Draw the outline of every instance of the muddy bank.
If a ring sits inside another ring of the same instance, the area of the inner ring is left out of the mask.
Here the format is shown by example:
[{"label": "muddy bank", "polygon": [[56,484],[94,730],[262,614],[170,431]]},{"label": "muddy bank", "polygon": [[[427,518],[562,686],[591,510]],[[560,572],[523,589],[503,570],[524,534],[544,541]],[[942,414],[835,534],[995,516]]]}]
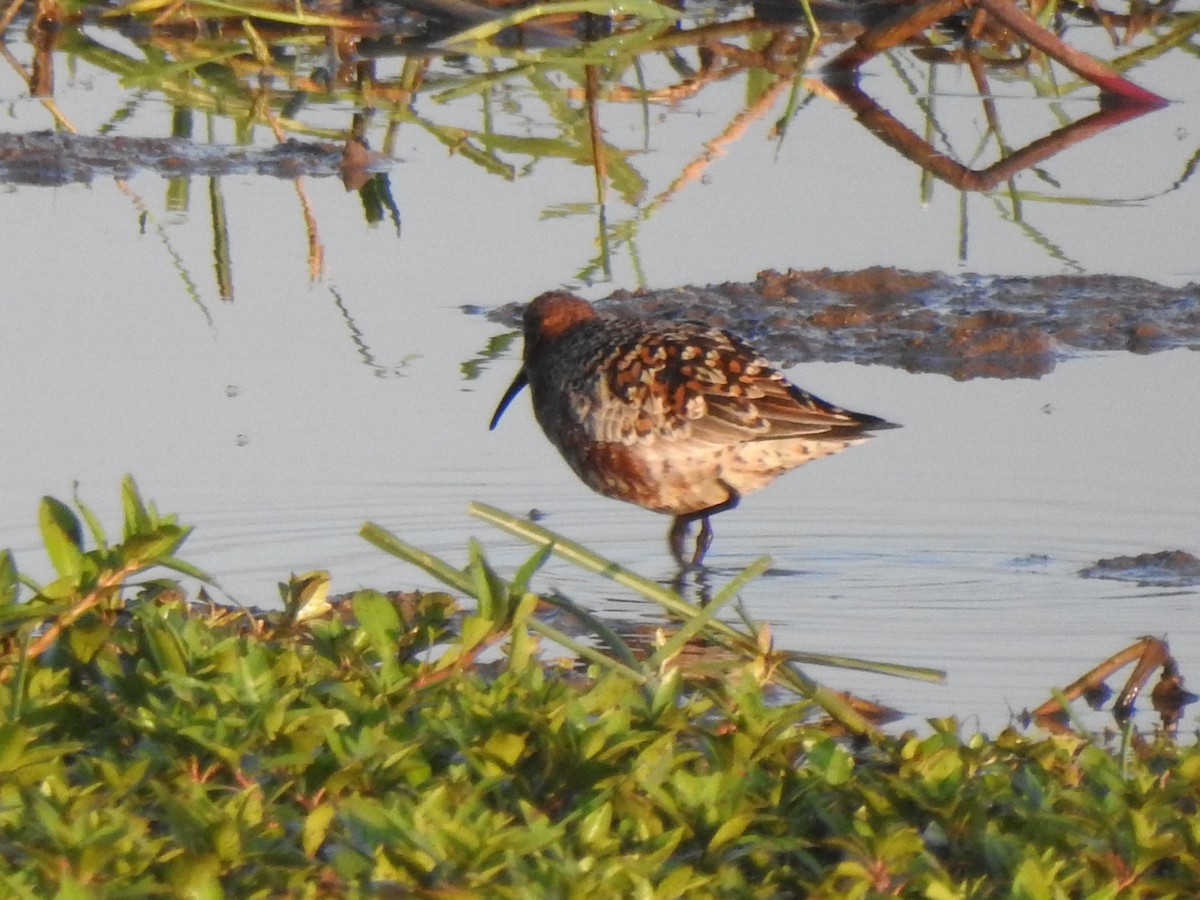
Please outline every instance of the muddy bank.
[{"label": "muddy bank", "polygon": [[1178,588],[1200,585],[1200,559],[1182,549],[1102,559],[1078,572],[1082,577],[1110,579],[1131,582],[1141,586],[1150,586]]},{"label": "muddy bank", "polygon": [[[761,272],[755,281],[641,293],[619,292],[595,304],[600,308],[631,315],[670,320],[694,319],[732,330],[752,341],[768,358],[786,365],[813,360],[881,364],[916,372],[935,372],[961,379],[980,377],[1037,377],[1052,370],[1058,361],[1078,353],[1115,350],[1144,353],[1179,347],[1200,349],[1200,285],[1171,288],[1137,278],[1111,276],[995,277],[972,275],[958,277],[874,267],[857,272],[813,271]],[[488,313],[493,320],[516,327],[523,304],[510,304]]]},{"label": "muddy bank", "polygon": [[199,144],[180,138],[93,137],[66,133],[36,132],[23,134],[0,133],[0,183],[52,186],[73,183],[89,183],[96,177],[129,177],[145,169],[167,177],[210,176],[248,173],[282,178],[334,175],[350,176],[387,167],[386,161],[365,152],[360,144],[314,143],[288,140],[268,149],[212,144]]}]

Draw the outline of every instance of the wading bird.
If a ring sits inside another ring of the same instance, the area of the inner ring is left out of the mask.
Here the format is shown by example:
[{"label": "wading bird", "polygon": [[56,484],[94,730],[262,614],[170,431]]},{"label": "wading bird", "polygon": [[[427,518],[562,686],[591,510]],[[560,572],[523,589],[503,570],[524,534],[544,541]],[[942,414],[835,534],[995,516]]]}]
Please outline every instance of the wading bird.
[{"label": "wading bird", "polygon": [[536,419],[578,477],[598,493],[674,517],[668,536],[672,556],[686,567],[685,544],[690,523],[700,523],[690,563],[699,566],[712,540],[711,515],[736,507],[742,495],[763,487],[785,471],[869,439],[871,430],[896,426],[880,418],[839,408],[793,385],[749,345],[726,331],[696,323],[651,322],[598,312],[590,303],[569,293],[551,291],[534,298],[523,314],[524,349],[522,367],[498,404],[489,426],[493,430],[512,399],[528,384]]}]

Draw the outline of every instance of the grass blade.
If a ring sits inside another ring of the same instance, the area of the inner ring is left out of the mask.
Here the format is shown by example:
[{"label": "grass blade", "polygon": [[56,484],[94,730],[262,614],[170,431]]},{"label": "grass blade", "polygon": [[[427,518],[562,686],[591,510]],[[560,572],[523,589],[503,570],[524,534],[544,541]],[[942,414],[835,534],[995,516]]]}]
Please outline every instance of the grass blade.
[{"label": "grass blade", "polygon": [[946,676],[945,671],[928,667],[922,667],[888,663],[839,655],[789,651],[787,657],[798,663],[863,671],[936,683],[944,681]]},{"label": "grass blade", "polygon": [[443,583],[468,595],[474,597],[475,585],[471,577],[434,556],[399,539],[377,524],[367,521],[360,529],[360,536],[380,549],[420,568]]},{"label": "grass blade", "polygon": [[616,654],[622,663],[631,667],[638,667],[639,663],[628,644],[618,633],[597,617],[560,594],[553,593],[541,597],[546,602],[567,613],[587,627]]},{"label": "grass blade", "polygon": [[767,569],[771,563],[770,556],[762,556],[753,562],[732,579],[718,594],[695,615],[688,619],[653,655],[648,664],[656,669],[673,656],[690,640],[715,621],[715,616],[730,600],[734,599],[742,586]]},{"label": "grass blade", "polygon": [[451,45],[489,40],[503,30],[546,15],[578,14],[589,13],[606,17],[623,14],[640,18],[648,22],[662,21],[677,18],[679,13],[651,0],[565,0],[565,2],[536,4],[516,10],[508,14],[461,31],[443,40],[441,45]]},{"label": "grass blade", "polygon": [[540,545],[551,545],[554,554],[573,564],[630,588],[645,598],[653,601],[685,620],[699,613],[699,608],[664,586],[630,571],[617,563],[603,557],[575,542],[547,530],[525,519],[520,518],[483,503],[473,501],[468,505],[470,513],[528,542]]},{"label": "grass blade", "polygon": [[526,623],[528,628],[551,640],[583,658],[590,660],[606,669],[619,673],[640,685],[645,682],[646,676],[635,668],[586,644],[578,641],[543,621],[531,617]]},{"label": "grass blade", "polygon": [[[645,598],[658,604],[685,623],[692,622],[705,611],[681,597],[678,593],[633,572],[572,541],[528,521],[486,504],[474,501],[469,506],[470,513],[528,542],[550,547],[556,556],[632,589]],[[837,659],[845,659],[849,668],[926,681],[943,681],[946,673],[932,668],[908,666],[820,654],[788,653],[788,659],[797,662],[838,666]],[[742,633],[729,624],[708,616],[704,621],[710,635],[738,652],[757,652],[754,637],[748,633]],[[771,563],[767,556],[752,563],[725,586],[713,600],[713,605],[721,606]],[[794,664],[780,669],[782,682],[806,695],[816,691],[819,685],[799,672]],[[835,706],[845,706],[839,701],[834,701]]]}]

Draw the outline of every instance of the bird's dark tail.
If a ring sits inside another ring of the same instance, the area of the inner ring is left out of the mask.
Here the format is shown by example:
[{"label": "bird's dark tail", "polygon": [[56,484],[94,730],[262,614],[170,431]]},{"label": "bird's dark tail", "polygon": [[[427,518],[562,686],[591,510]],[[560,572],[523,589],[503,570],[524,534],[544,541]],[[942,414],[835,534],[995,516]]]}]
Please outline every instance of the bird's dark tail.
[{"label": "bird's dark tail", "polygon": [[853,417],[856,423],[847,430],[855,432],[878,431],[904,427],[898,424],[873,415],[860,413],[846,410],[845,414]]}]

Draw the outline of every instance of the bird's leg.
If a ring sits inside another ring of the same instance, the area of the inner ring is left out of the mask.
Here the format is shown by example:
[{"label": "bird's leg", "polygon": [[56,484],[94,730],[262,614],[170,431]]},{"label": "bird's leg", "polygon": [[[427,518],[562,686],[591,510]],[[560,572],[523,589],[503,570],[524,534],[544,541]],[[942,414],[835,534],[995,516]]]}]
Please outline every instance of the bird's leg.
[{"label": "bird's leg", "polygon": [[688,515],[681,515],[674,518],[668,534],[669,545],[672,556],[682,569],[688,567],[684,555],[684,543],[687,531],[693,517]]},{"label": "bird's leg", "polygon": [[[668,538],[672,556],[682,569],[699,566],[704,554],[712,540],[712,530],[707,517],[707,510],[676,516],[669,531]],[[695,544],[694,552],[689,563],[684,550],[688,530],[691,523],[699,519],[702,523]]]},{"label": "bird's leg", "polygon": [[687,514],[676,516],[669,531],[668,537],[672,555],[681,567],[688,567],[689,563],[685,561],[684,546],[687,530],[692,522],[699,520],[701,524],[696,540],[690,567],[700,567],[713,538],[713,530],[709,520],[710,516],[736,507],[740,500],[740,494],[727,483],[720,482],[727,491],[727,499],[710,507]]},{"label": "bird's leg", "polygon": [[713,532],[708,515],[705,515],[701,520],[701,525],[696,539],[694,552],[692,560],[692,565],[698,567],[701,565],[703,558],[712,542],[713,536]]}]

